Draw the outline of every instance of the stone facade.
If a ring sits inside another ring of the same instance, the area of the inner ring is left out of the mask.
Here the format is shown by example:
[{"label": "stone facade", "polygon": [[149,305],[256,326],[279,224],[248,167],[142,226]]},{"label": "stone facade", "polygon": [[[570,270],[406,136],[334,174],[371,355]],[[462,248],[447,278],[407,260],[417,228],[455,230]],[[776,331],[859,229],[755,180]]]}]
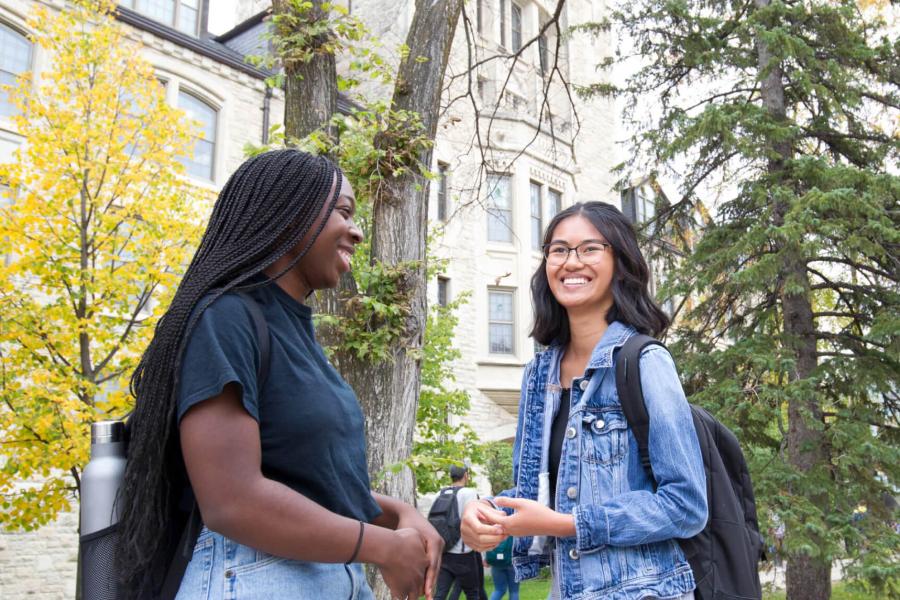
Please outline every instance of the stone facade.
[{"label": "stone facade", "polygon": [[[549,121],[539,119],[539,98],[543,84],[537,43],[525,50],[510,79],[510,85],[493,120],[485,163],[473,141],[476,119],[482,128],[489,126],[490,110],[477,118],[471,104],[459,101],[448,107],[438,130],[434,161],[446,170],[446,220],[438,218],[439,185],[433,185],[430,214],[434,228],[440,233],[438,255],[450,259],[443,286],[451,299],[465,292],[471,295],[460,311],[456,342],[463,354],[456,364],[457,385],[471,393],[472,408],[466,419],[483,441],[509,439],[514,435],[516,404],[522,369],[535,350],[528,335],[532,317],[528,282],[541,257],[532,242],[531,193],[540,189],[542,226],[553,211],[551,193],[558,193],[562,208],[578,201],[601,200],[619,204],[609,168],[618,161],[615,108],[608,101],[577,101],[573,112],[560,86],[549,86],[548,97],[556,135],[548,136]],[[266,110],[270,124],[282,122],[283,98],[278,90],[268,102],[262,73],[238,64],[241,56],[209,39],[200,45],[132,18],[124,21],[165,84],[170,102],[177,103],[180,91],[186,91],[216,110],[216,139],[212,178],[196,182],[216,191],[244,158],[244,144],[262,141]],[[0,533],[0,598],[74,598],[77,516],[70,512],[35,533]],[[512,6],[519,8],[521,40],[530,41],[556,5],[550,0],[504,1],[506,16],[499,15],[500,0],[482,0],[481,31],[474,36],[478,59],[507,53],[513,42]],[[413,1],[356,0],[351,10],[365,20],[388,49],[403,41],[413,13]],[[598,79],[594,67],[608,50],[608,42],[576,36],[561,46],[560,69],[569,82],[586,83]],[[491,189],[488,173],[508,176],[510,208],[509,241],[488,241],[487,199]],[[490,352],[490,292],[511,294],[511,345],[506,353]],[[475,80],[476,102],[482,108],[493,103],[510,66],[509,60],[496,60],[479,69]],[[465,35],[460,27],[455,38],[448,75],[448,101],[465,85],[466,77],[449,78],[466,72],[468,58]],[[569,0],[560,25],[565,27],[602,17],[606,4],[597,0]],[[36,0],[0,0],[0,24],[26,34],[25,15]],[[0,117],[0,160],[5,160],[21,140],[8,120]],[[256,14],[270,3],[260,0],[238,0],[235,24]],[[38,75],[51,58],[33,48],[31,67]],[[470,19],[476,24],[476,0],[466,3]],[[430,300],[438,300],[438,282],[430,283]],[[386,94],[388,90],[371,85],[366,94]],[[62,0],[48,0],[52,6],[62,7]],[[578,120],[581,131],[572,139]],[[552,35],[547,46],[556,47]]]}]

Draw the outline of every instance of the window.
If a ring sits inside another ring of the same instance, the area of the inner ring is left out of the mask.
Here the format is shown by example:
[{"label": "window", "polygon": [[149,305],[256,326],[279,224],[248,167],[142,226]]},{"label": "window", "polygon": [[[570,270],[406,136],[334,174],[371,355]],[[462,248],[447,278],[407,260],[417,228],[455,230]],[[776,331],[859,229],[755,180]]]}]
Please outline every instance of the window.
[{"label": "window", "polygon": [[546,210],[547,212],[547,220],[548,222],[557,214],[562,210],[562,193],[551,188],[547,192],[548,197]]},{"label": "window", "polygon": [[505,48],[507,44],[507,35],[506,31],[507,23],[507,0],[500,0],[500,45]]},{"label": "window", "polygon": [[483,0],[476,0],[476,26],[478,34],[483,34]]},{"label": "window", "polygon": [[217,111],[206,103],[190,93],[180,90],[178,96],[178,107],[185,111],[187,118],[200,124],[198,135],[196,135],[192,155],[180,159],[189,174],[196,177],[211,180],[214,174],[213,167],[215,150]]},{"label": "window", "polygon": [[489,290],[489,352],[493,354],[512,354],[514,350],[514,325],[513,292],[504,290]]},{"label": "window", "polygon": [[448,166],[446,163],[438,162],[437,169],[438,173],[437,200],[437,217],[441,222],[446,222],[448,213]]},{"label": "window", "polygon": [[644,187],[641,186],[635,189],[635,216],[638,223],[643,223],[648,221],[655,217],[655,198],[645,192]]},{"label": "window", "polygon": [[512,208],[510,184],[510,176],[493,174],[488,176],[487,180],[488,190],[488,241],[512,242]]},{"label": "window", "polygon": [[440,306],[445,307],[449,305],[449,279],[445,277],[438,277],[437,282],[437,301]]},{"label": "window", "polygon": [[541,34],[538,39],[539,67],[542,75],[547,75],[547,71],[549,67],[548,46],[546,34]]},{"label": "window", "polygon": [[183,32],[194,36],[198,35],[199,15],[199,0],[123,0],[119,3],[164,24],[174,27]]},{"label": "window", "polygon": [[521,7],[514,3],[512,3],[511,24],[511,32],[512,52],[518,52],[522,46],[522,11]]},{"label": "window", "polygon": [[541,250],[542,233],[541,198],[542,186],[534,181],[530,182],[531,225],[532,250]]},{"label": "window", "polygon": [[[27,38],[4,24],[0,23],[0,86],[14,86],[18,75],[28,70],[31,65],[31,59],[32,45]],[[15,115],[19,112],[12,102],[6,90],[0,88],[0,115],[9,117]]]}]

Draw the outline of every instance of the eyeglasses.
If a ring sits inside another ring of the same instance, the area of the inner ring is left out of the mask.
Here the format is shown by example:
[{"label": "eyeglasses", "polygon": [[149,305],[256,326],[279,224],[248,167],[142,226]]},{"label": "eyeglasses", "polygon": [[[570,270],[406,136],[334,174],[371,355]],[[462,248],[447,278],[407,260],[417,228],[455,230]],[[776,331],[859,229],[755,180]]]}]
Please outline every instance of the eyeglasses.
[{"label": "eyeglasses", "polygon": [[589,265],[596,264],[601,260],[604,254],[611,248],[611,244],[594,240],[587,240],[574,247],[570,247],[563,243],[559,242],[553,242],[542,246],[545,259],[549,265],[558,266],[566,263],[571,252],[574,251],[578,259],[581,263]]}]

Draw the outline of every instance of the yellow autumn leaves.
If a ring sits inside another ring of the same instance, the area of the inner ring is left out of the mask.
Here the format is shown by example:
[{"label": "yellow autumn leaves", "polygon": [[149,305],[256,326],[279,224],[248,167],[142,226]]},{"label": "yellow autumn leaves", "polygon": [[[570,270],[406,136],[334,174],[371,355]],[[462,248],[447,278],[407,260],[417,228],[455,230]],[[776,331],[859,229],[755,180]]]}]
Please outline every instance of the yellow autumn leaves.
[{"label": "yellow autumn leaves", "polygon": [[31,528],[50,520],[74,498],[73,485],[89,454],[89,423],[95,420],[123,416],[129,411],[128,379],[178,283],[178,278],[199,239],[200,225],[210,206],[209,194],[188,184],[178,157],[191,152],[193,130],[181,111],[166,104],[164,90],[137,45],[114,20],[111,0],[78,0],[60,14],[41,6],[29,20],[34,42],[46,57],[47,67],[35,78],[23,75],[10,92],[19,112],[14,121],[24,141],[9,164],[0,165],[0,180],[13,203],[0,206],[0,515],[3,526]]}]

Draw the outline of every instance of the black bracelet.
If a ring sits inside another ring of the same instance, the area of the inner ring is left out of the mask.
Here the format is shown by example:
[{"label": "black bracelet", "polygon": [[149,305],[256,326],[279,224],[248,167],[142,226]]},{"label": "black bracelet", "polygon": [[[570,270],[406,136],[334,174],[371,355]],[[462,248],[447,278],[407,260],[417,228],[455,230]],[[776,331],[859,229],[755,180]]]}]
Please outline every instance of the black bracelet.
[{"label": "black bracelet", "polygon": [[360,526],[359,533],[356,545],[352,555],[349,560],[347,560],[345,564],[349,564],[354,563],[356,559],[361,547],[363,539],[364,531],[364,521],[359,521]]}]

